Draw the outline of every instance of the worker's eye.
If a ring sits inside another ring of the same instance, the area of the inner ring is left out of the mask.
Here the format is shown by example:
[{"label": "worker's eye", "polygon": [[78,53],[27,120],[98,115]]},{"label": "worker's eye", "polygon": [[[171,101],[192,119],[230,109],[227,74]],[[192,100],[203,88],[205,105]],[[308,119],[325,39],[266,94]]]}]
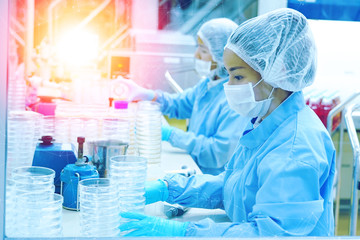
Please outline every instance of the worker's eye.
[{"label": "worker's eye", "polygon": [[243,79],[243,76],[238,75],[233,77],[235,78],[235,79],[239,81]]}]

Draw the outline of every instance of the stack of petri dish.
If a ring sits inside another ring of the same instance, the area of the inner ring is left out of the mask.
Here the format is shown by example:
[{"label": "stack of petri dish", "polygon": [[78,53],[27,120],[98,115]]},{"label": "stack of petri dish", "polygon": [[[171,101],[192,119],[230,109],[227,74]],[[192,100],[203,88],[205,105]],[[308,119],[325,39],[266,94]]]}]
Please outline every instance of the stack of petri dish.
[{"label": "stack of petri dish", "polygon": [[38,140],[41,136],[42,128],[42,115],[38,113],[30,111],[10,111],[8,117],[8,124],[7,128],[8,132],[7,159],[7,175],[10,175],[12,170],[15,168],[23,166],[31,166],[32,164],[34,154]]},{"label": "stack of petri dish", "polygon": [[44,116],[43,119],[43,130],[41,136],[52,136],[54,139],[55,135],[55,116],[54,116],[48,115],[50,116]]},{"label": "stack of petri dish", "polygon": [[121,219],[120,214],[117,189],[116,185],[110,184],[110,179],[104,178],[93,178],[91,179],[87,179],[80,181],[79,185],[80,193],[80,216],[81,236],[86,237],[116,237],[120,236],[120,232],[119,228]]},{"label": "stack of petri dish", "polygon": [[[57,101],[57,107],[55,113],[55,123],[54,127],[55,137],[56,141],[60,143],[71,143],[77,146],[77,137],[84,136],[86,140],[94,140],[100,138],[101,134],[101,125],[102,119],[106,112],[108,106],[100,105],[76,104],[76,103],[61,101]],[[90,152],[86,144],[84,147],[84,154],[89,154]]]},{"label": "stack of petri dish", "polygon": [[11,178],[7,180],[7,191],[6,204],[8,211],[6,211],[6,235],[10,237],[61,237],[63,232],[62,225],[62,206],[63,198],[61,195],[54,193],[54,183],[55,171],[51,169],[42,167],[20,167],[12,170]]},{"label": "stack of petri dish", "polygon": [[139,155],[138,150],[138,148],[136,142],[136,137],[135,133],[136,125],[136,103],[129,103],[128,108],[128,115],[127,115],[129,122],[130,126],[129,131],[129,147],[127,153],[128,155],[132,155],[137,156]]},{"label": "stack of petri dish", "polygon": [[129,144],[130,139],[129,132],[130,125],[128,120],[123,118],[119,118],[119,117],[113,115],[103,119],[103,128],[102,130],[103,138],[109,140],[114,140],[121,141],[125,143]]},{"label": "stack of petri dish", "polygon": [[[75,118],[70,118],[70,142],[76,146],[78,145],[77,140],[78,137],[81,136],[85,137],[86,141],[99,138],[98,137],[99,125],[99,119],[95,118],[87,117],[78,118],[74,117]],[[84,150],[83,150],[85,155],[88,155],[90,152],[86,145],[84,145]]]},{"label": "stack of petri dish", "polygon": [[24,66],[17,68],[12,71],[9,68],[9,77],[8,98],[8,107],[10,111],[23,111],[25,110],[26,100],[26,90],[27,92],[26,82],[24,76]]},{"label": "stack of petri dish", "polygon": [[136,117],[136,141],[139,153],[139,155],[146,158],[150,164],[155,163],[160,163],[161,157],[161,117],[160,104],[156,102],[148,101],[142,101],[138,103],[138,107]]},{"label": "stack of petri dish", "polygon": [[137,105],[135,105],[126,101],[121,100],[118,100],[114,101],[114,108],[112,112],[111,111],[111,115],[117,118],[122,119],[127,121],[129,125],[128,130],[128,144],[127,155],[138,155],[138,153],[136,143],[135,132],[136,112],[136,108],[133,107]]},{"label": "stack of petri dish", "polygon": [[16,206],[15,202],[16,198],[14,194],[14,181],[11,179],[7,179],[6,182],[6,196],[5,223],[5,234],[8,236],[14,236],[16,232],[16,224],[15,226],[16,220],[16,215],[15,210],[16,212]]},{"label": "stack of petri dish", "polygon": [[121,212],[129,211],[130,212],[143,212],[145,205],[145,185],[147,174],[147,162],[146,158],[138,156],[130,156],[126,155],[124,156],[115,156],[110,159],[110,166],[109,177],[112,185],[117,186],[117,188],[119,199],[119,207]]}]

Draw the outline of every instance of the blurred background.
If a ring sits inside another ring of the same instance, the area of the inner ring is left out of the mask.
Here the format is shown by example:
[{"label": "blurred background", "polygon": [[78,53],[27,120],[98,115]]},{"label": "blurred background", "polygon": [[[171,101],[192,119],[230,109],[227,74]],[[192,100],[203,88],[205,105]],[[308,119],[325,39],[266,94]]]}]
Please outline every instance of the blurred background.
[{"label": "blurred background", "polygon": [[[343,22],[355,22],[360,20],[360,1],[310,0],[278,0],[274,1],[256,0],[103,0],[10,0],[10,33],[11,37],[9,46],[10,68],[15,69],[22,65],[27,83],[36,93],[28,91],[28,94],[62,97],[75,101],[93,103],[107,102],[111,94],[111,81],[120,75],[132,79],[147,88],[173,91],[163,75],[167,69],[182,88],[192,87],[198,78],[193,68],[193,55],[196,47],[195,36],[201,24],[212,18],[227,17],[239,24],[248,19],[276,8],[287,7],[297,9],[310,19],[323,20],[320,24],[316,20],[314,33],[318,42],[320,64],[318,78],[334,78],[334,74],[341,75],[345,72],[349,78],[359,74],[355,66],[360,61],[353,56],[359,56],[358,35],[354,29],[359,25]],[[338,64],[340,57],[346,63],[341,66],[347,69],[329,67],[329,64]],[[33,104],[36,99],[27,98],[28,104]],[[333,71],[337,68],[338,72],[329,74],[329,69]],[[17,71],[11,70],[12,75]],[[91,99],[87,98],[91,94]]]}]

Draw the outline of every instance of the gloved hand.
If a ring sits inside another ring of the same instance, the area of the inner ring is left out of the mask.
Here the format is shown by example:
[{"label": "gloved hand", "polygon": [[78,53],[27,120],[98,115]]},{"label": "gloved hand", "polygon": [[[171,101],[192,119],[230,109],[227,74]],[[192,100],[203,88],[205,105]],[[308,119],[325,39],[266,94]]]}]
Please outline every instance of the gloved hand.
[{"label": "gloved hand", "polygon": [[119,77],[115,82],[116,82],[113,87],[114,87],[114,94],[118,97],[126,97],[128,101],[139,100],[147,100],[149,101],[155,98],[155,92],[152,90],[144,88],[138,85],[138,84],[131,80],[122,78],[123,77]]},{"label": "gloved hand", "polygon": [[161,130],[162,136],[162,140],[164,141],[168,141],[174,128],[175,127],[167,126],[162,126]]},{"label": "gloved hand", "polygon": [[147,181],[145,185],[145,192],[146,204],[149,204],[160,201],[166,201],[169,196],[168,188],[165,182],[164,181],[159,179],[160,180],[152,181]]},{"label": "gloved hand", "polygon": [[126,212],[119,214],[124,218],[134,219],[121,225],[120,225],[119,229],[122,231],[134,230],[124,236],[185,236],[186,229],[189,223],[190,222],[181,222],[163,219],[163,218],[148,216],[142,214],[130,212]]}]

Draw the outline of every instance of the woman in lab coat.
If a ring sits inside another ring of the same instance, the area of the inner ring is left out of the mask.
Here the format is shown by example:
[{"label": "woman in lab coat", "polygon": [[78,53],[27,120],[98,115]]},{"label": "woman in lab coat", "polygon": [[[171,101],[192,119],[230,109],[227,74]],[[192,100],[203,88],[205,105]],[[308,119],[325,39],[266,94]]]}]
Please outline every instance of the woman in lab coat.
[{"label": "woman in lab coat", "polygon": [[228,38],[238,25],[226,18],[219,18],[210,20],[202,25],[197,34],[198,47],[195,53],[195,66],[200,76],[204,76],[196,86],[186,90],[182,93],[174,94],[170,94],[159,90],[155,91],[143,88],[132,81],[126,80],[119,80],[129,88],[129,94],[128,98],[131,100],[153,100],[160,103],[162,113],[167,115],[171,118],[184,119],[189,118],[189,127],[187,132],[177,128],[168,126],[162,126],[162,140],[169,141],[171,145],[186,150],[192,157],[202,171],[204,173],[216,175],[222,172],[226,163],[230,158],[237,143],[249,119],[242,117],[231,109],[228,104],[223,89],[223,84],[228,81],[228,75],[223,63],[223,51]]},{"label": "woman in lab coat", "polygon": [[332,190],[335,168],[335,150],[329,135],[321,122],[312,110],[305,103],[301,89],[313,83],[316,67],[316,49],[309,26],[305,17],[297,11],[285,8],[276,10],[249,20],[240,25],[229,39],[224,52],[224,63],[231,77],[224,89],[230,105],[238,113],[252,118],[224,172],[217,176],[205,175],[196,175],[188,178],[178,175],[168,175],[162,180],[158,180],[158,200],[181,204],[187,206],[214,209],[223,208],[232,222],[216,223],[209,219],[205,219],[198,222],[180,222],[142,215],[137,213],[123,213],[122,216],[132,220],[120,226],[120,230],[134,230],[127,235],[136,236],[217,236],[240,237],[273,236],[332,236],[334,232]]}]

